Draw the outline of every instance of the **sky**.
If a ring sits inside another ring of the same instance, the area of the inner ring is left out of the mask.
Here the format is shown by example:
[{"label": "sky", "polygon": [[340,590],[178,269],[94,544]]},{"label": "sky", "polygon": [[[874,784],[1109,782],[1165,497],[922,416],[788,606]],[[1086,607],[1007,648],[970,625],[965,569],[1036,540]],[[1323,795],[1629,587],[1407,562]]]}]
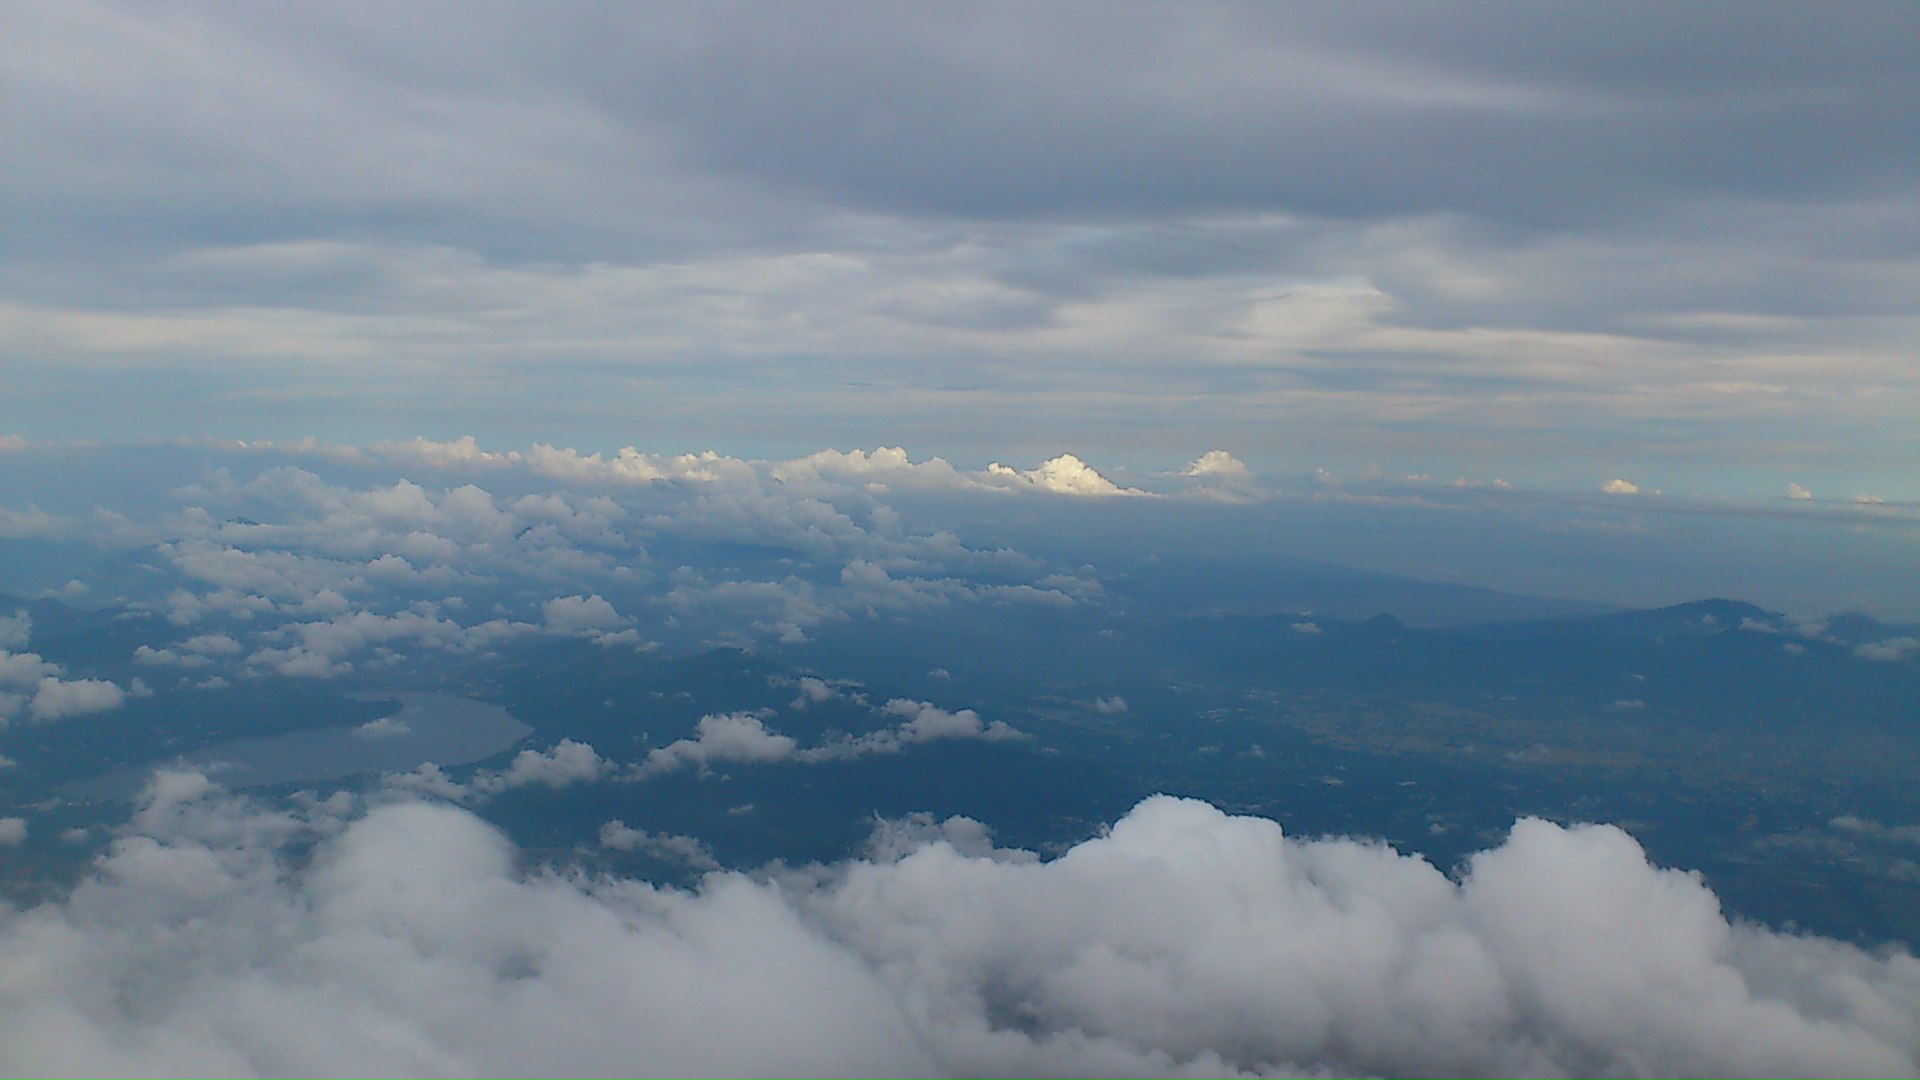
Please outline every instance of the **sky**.
[{"label": "sky", "polygon": [[888,445],[976,470],[999,460],[1027,469],[1069,451],[1113,476],[1177,470],[1217,449],[1262,475],[1427,476],[1597,497],[1603,487],[1758,502],[1920,502],[1920,385],[1913,372],[1920,242],[1920,9],[1904,4],[1229,5],[132,5],[11,3],[0,16],[0,123],[6,176],[0,250],[0,437],[15,444],[309,438],[360,446],[409,438],[668,454],[706,450],[769,460]]}]

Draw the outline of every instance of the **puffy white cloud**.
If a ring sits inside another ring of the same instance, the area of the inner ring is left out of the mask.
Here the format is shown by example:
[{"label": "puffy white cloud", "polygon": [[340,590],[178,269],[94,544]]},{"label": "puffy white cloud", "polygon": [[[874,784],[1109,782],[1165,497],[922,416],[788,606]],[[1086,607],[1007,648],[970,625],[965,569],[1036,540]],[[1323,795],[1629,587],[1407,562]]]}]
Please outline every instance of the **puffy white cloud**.
[{"label": "puffy white cloud", "polygon": [[595,781],[610,772],[611,764],[599,755],[590,744],[572,739],[563,739],[548,751],[522,750],[503,771],[479,773],[472,782],[473,790],[488,794],[531,785],[559,788]]},{"label": "puffy white cloud", "polygon": [[1243,462],[1224,450],[1210,450],[1196,459],[1183,471],[1183,475],[1194,478],[1220,479],[1241,482],[1251,481],[1252,472]]},{"label": "puffy white cloud", "polygon": [[43,678],[59,675],[62,671],[61,667],[45,660],[35,653],[16,653],[0,650],[0,686],[13,686],[17,688],[31,689],[37,687]]},{"label": "puffy white cloud", "polygon": [[147,697],[153,692],[138,678],[125,689],[110,681],[97,679],[65,680],[63,668],[32,653],[10,653],[0,649],[0,686],[12,686],[18,692],[0,692],[0,722],[13,717],[24,705],[34,722],[47,722],[72,716],[107,711],[120,707],[128,697]]},{"label": "puffy white cloud", "polygon": [[765,763],[792,758],[799,747],[795,739],[768,729],[760,716],[749,712],[704,715],[697,721],[694,738],[679,740],[651,752],[640,772],[645,775],[675,770],[686,763],[705,769],[716,762]]},{"label": "puffy white cloud", "polygon": [[938,456],[921,463],[913,462],[906,451],[899,447],[879,447],[870,453],[857,449],[845,453],[829,449],[801,458],[775,463],[769,470],[769,476],[782,483],[833,482],[859,485],[867,491],[882,491],[892,487],[962,490],[980,490],[990,488],[974,476],[962,472]]},{"label": "puffy white cloud", "polygon": [[[8,1071],[268,1075],[299,1073],[498,1074],[742,1073],[927,1071],[930,1062],[911,1041],[881,983],[858,960],[814,933],[771,890],[734,877],[698,896],[621,885],[596,894],[559,879],[520,880],[504,839],[462,810],[416,804],[384,807],[348,827],[297,879],[271,859],[277,824],[246,831],[185,793],[172,797],[155,833],[118,840],[97,878],[80,887],[70,904],[9,920],[0,934],[0,956],[14,975],[0,990],[0,1062]],[[165,993],[125,993],[134,986],[165,988]]]},{"label": "puffy white cloud", "polygon": [[[504,770],[479,770],[466,785],[456,781],[435,763],[427,762],[406,773],[388,773],[381,778],[381,788],[388,794],[420,795],[456,802],[480,801],[508,790],[536,785],[556,789],[595,782],[609,775],[615,767],[586,742],[564,738],[547,750],[526,749],[517,754]],[[363,726],[355,732],[377,738],[409,733],[407,724],[380,719]]]},{"label": "puffy white cloud", "polygon": [[1626,480],[1617,478],[1608,481],[1600,488],[1605,494],[1630,495],[1638,494],[1640,490],[1639,486]]},{"label": "puffy white cloud", "polygon": [[1148,492],[1118,486],[1073,454],[1068,453],[1049,459],[1033,470],[1022,471],[991,462],[982,477],[985,482],[999,486],[1040,491],[1055,494],[1086,497],[1143,496]]},{"label": "puffy white cloud", "polygon": [[49,676],[41,679],[28,707],[28,715],[37,722],[48,722],[75,716],[108,711],[122,707],[129,693],[111,681],[96,679],[65,680]]},{"label": "puffy white cloud", "polygon": [[[1025,738],[1025,734],[1002,721],[984,722],[973,709],[947,710],[928,702],[894,698],[874,712],[897,723],[854,737],[844,737],[803,748],[793,737],[768,729],[761,714],[741,712],[703,716],[696,725],[695,736],[653,750],[633,775],[641,779],[690,764],[703,768],[726,762],[757,764],[792,761],[811,764],[902,752],[911,746],[940,740],[969,739],[996,741]],[[795,707],[832,696],[833,688],[820,679],[804,680]]]},{"label": "puffy white cloud", "polygon": [[412,734],[412,728],[409,723],[396,717],[382,717],[362,724],[353,730],[356,737],[378,739],[403,737]]},{"label": "puffy white cloud", "polygon": [[984,722],[972,708],[950,711],[928,702],[893,698],[877,711],[881,716],[898,719],[899,723],[886,728],[800,750],[795,756],[805,762],[844,760],[875,754],[903,753],[909,746],[942,740],[971,739],[998,741],[1025,738],[1025,734],[1002,721]]},{"label": "puffy white cloud", "polygon": [[180,643],[180,649],[198,654],[210,656],[232,656],[242,651],[240,644],[231,637],[223,634],[196,635]]},{"label": "puffy white cloud", "polygon": [[887,702],[882,711],[887,715],[904,718],[898,730],[900,738],[907,742],[922,742],[953,738],[978,738],[993,741],[1022,737],[1020,733],[1002,721],[983,722],[973,709],[949,711],[928,702],[903,699],[894,699]]},{"label": "puffy white cloud", "polygon": [[542,608],[545,623],[550,630],[562,633],[580,633],[600,631],[617,631],[627,622],[607,600],[596,594],[589,596],[574,595],[548,600]]},{"label": "puffy white cloud", "polygon": [[[168,621],[174,625],[185,626],[196,624],[209,615],[215,613],[242,620],[251,620],[255,615],[275,610],[275,603],[268,598],[226,589],[217,589],[205,594],[197,594],[185,589],[174,589],[167,594],[163,604]],[[330,589],[321,591],[314,596],[339,595]]]},{"label": "puffy white cloud", "polygon": [[389,773],[380,778],[382,787],[387,793],[422,796],[457,802],[467,800],[473,793],[469,788],[452,779],[438,764],[427,762],[406,773]]},{"label": "puffy white cloud", "polygon": [[1245,463],[1224,450],[1211,450],[1200,456],[1183,469],[1180,475],[1194,483],[1199,492],[1212,497],[1229,501],[1241,501],[1258,493],[1259,484],[1252,472]]},{"label": "puffy white cloud", "polygon": [[237,640],[225,634],[206,634],[192,637],[169,647],[157,649],[144,645],[137,647],[133,655],[134,663],[146,665],[171,665],[185,667],[203,667],[212,664],[215,657],[233,656],[244,650]]},{"label": "puffy white cloud", "polygon": [[[883,827],[869,858],[766,880],[716,870],[695,891],[519,872],[507,841],[472,815],[447,805],[387,804],[356,816],[331,803],[275,815],[226,800],[197,777],[178,777],[156,788],[92,875],[63,902],[0,917],[0,1070],[13,1074],[565,1074],[1224,1075],[1229,1073],[1422,1075],[1911,1074],[1920,1064],[1920,961],[1728,922],[1697,876],[1653,868],[1631,838],[1611,827],[1519,822],[1504,845],[1474,857],[1459,881],[1376,843],[1287,838],[1275,824],[1164,796],[1144,802],[1105,833],[1050,861],[994,849],[978,822],[922,818]],[[608,846],[643,849],[661,837],[610,821]],[[321,838],[310,859],[282,853],[302,836]]]},{"label": "puffy white cloud", "polygon": [[28,825],[23,818],[16,816],[0,817],[0,847],[16,847],[23,844],[28,834]]},{"label": "puffy white cloud", "polygon": [[352,672],[353,664],[343,660],[335,660],[323,653],[297,646],[290,648],[264,648],[248,657],[248,664],[282,675],[300,677],[330,678]]},{"label": "puffy white cloud", "polygon": [[790,706],[797,709],[804,709],[810,704],[822,703],[837,697],[837,692],[833,685],[822,679],[810,676],[802,676],[797,681],[798,694]]}]

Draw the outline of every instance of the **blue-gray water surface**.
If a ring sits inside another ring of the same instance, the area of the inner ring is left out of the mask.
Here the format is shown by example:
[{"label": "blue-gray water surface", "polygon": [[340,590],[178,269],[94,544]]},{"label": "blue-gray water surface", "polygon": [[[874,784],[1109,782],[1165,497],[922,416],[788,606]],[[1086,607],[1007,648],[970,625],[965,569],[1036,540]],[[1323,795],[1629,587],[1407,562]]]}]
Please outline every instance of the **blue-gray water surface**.
[{"label": "blue-gray water surface", "polygon": [[227,788],[238,788],[337,779],[359,775],[409,771],[428,761],[447,767],[475,761],[510,747],[533,730],[499,706],[446,694],[430,693],[381,694],[401,702],[398,712],[366,724],[305,730],[269,737],[240,739],[209,746],[177,756],[124,767],[69,787],[71,794],[91,798],[132,798],[157,768],[198,769]]}]

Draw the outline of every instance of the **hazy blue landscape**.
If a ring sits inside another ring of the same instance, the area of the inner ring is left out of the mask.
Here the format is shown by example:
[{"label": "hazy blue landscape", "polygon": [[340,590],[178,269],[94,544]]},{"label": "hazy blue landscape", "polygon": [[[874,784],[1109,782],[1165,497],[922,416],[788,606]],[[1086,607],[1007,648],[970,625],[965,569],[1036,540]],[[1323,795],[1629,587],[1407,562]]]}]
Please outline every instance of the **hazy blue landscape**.
[{"label": "hazy blue landscape", "polygon": [[[255,538],[210,566],[184,537],[117,552],[115,573],[146,588],[106,608],[46,599],[8,600],[33,656],[124,692],[112,707],[7,733],[9,810],[112,827],[154,768],[199,769],[228,788],[298,789],[324,780],[362,791],[432,763],[449,786],[509,773],[517,754],[575,742],[592,753],[539,783],[511,786],[479,808],[526,849],[659,873],[644,854],[596,851],[600,825],[616,818],[696,839],[721,865],[750,868],[772,859],[833,861],[859,853],[876,818],[966,815],[1014,846],[1061,852],[1152,793],[1177,793],[1279,821],[1300,833],[1375,836],[1446,869],[1501,838],[1516,816],[1625,823],[1659,863],[1701,870],[1735,915],[1871,944],[1920,941],[1920,882],[1898,829],[1920,816],[1910,779],[1920,767],[1918,627],[1855,614],[1807,621],[1729,599],[1634,611],[1439,586],[1289,558],[1235,565],[1167,548],[1156,527],[1189,508],[1133,501],[1122,528],[1101,513],[1102,565],[1071,565],[972,540],[978,519],[963,500],[940,522],[901,519],[890,537],[857,525],[888,505],[878,493],[818,488],[803,497],[847,530],[839,536],[787,519],[795,501],[776,483],[733,537],[676,545],[677,519],[611,510],[623,501],[709,499],[701,482],[606,503],[581,540],[501,520],[481,544],[530,544],[482,569],[454,560],[417,568],[383,549],[423,543],[417,528],[473,487],[333,489],[295,466],[257,463],[255,478],[228,476],[223,516],[168,510],[158,519],[205,535]],[[649,775],[648,762],[716,716],[749,717],[765,752]],[[858,746],[898,728],[887,702],[973,710],[1019,735],[995,740],[958,724],[952,738]],[[284,616],[230,593],[203,611],[197,590],[237,576],[291,598],[357,587],[356,611]],[[84,859],[95,847],[38,827],[24,847],[50,862]],[[353,562],[288,544],[323,524],[362,545]],[[911,552],[899,576],[837,550]],[[545,596],[551,581],[591,584],[620,600]],[[442,570],[426,607],[407,593],[422,568]],[[68,541],[72,569],[95,563],[99,547]],[[381,559],[397,562],[398,590],[368,579]],[[1429,623],[1439,611],[1486,621],[1416,627],[1394,612]],[[562,500],[539,513],[572,523],[581,512]],[[350,528],[333,506],[358,503],[366,513]],[[417,520],[381,521],[384,501]],[[989,510],[1017,495],[975,493]],[[642,519],[639,536],[611,522]]]}]

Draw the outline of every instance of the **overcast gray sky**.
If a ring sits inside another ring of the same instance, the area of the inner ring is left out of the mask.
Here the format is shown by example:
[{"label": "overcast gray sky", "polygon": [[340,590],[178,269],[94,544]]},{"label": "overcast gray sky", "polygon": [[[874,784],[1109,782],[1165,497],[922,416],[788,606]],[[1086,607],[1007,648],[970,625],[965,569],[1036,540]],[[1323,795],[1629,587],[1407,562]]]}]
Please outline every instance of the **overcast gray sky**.
[{"label": "overcast gray sky", "polygon": [[118,441],[185,435],[348,440],[475,435],[486,443],[778,455],[891,444],[973,465],[1071,452],[1111,468],[1174,468],[1218,447],[1267,472],[1383,469],[1590,492],[1609,480],[1708,495],[1920,499],[1920,384],[1914,370],[1920,255],[1920,7],[1911,4],[1031,5],[132,5],[10,3],[0,14],[5,225],[0,255],[0,436]]}]

